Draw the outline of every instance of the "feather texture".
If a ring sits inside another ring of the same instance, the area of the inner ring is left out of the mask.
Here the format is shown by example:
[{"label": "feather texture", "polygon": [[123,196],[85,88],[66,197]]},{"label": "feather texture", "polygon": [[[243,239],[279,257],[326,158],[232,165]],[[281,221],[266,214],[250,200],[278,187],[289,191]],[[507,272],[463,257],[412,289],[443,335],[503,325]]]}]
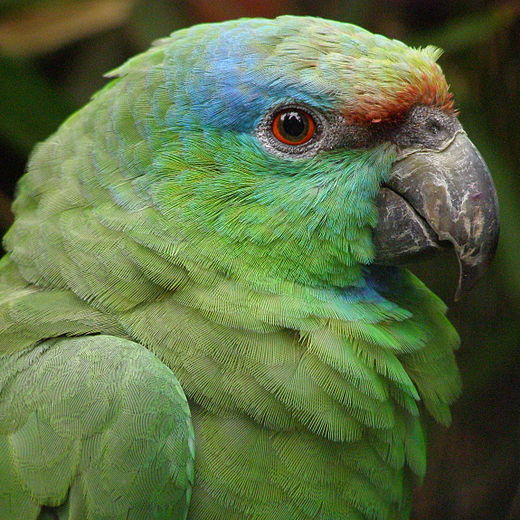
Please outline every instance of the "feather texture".
[{"label": "feather texture", "polygon": [[[391,119],[415,102],[427,102],[450,110],[450,98],[433,50],[417,51],[350,25],[309,18],[284,17],[276,20],[242,20],[179,31],[112,73],[113,79],[87,106],[67,120],[56,134],[35,149],[14,206],[16,219],[4,242],[8,252],[0,267],[0,518],[37,518],[42,505],[55,507],[60,519],[149,518],[260,520],[393,520],[409,518],[411,488],[425,473],[425,441],[419,413],[421,402],[436,419],[449,423],[449,406],[460,389],[453,352],[459,338],[445,317],[445,306],[411,274],[398,268],[374,266],[371,235],[377,216],[374,200],[396,154],[387,142],[368,149],[332,149],[305,160],[283,159],[262,149],[253,128],[269,107],[296,100],[323,110],[351,113],[353,120]],[[193,439],[186,398],[191,410],[196,449],[193,495],[188,509],[192,479]]]}]

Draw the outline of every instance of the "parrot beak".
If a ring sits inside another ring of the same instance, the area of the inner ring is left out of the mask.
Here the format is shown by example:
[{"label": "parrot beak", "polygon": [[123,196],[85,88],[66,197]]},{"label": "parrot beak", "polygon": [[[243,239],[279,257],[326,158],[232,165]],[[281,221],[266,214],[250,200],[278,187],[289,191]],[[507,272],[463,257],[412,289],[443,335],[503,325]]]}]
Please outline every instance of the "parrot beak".
[{"label": "parrot beak", "polygon": [[389,181],[384,184],[378,198],[379,221],[374,233],[376,252],[375,264],[403,264],[426,257],[451,246],[457,255],[460,269],[459,280],[455,300],[471,289],[490,264],[496,250],[499,233],[498,200],[492,178],[485,162],[465,132],[460,128],[436,150],[416,147],[403,150],[395,161]]}]

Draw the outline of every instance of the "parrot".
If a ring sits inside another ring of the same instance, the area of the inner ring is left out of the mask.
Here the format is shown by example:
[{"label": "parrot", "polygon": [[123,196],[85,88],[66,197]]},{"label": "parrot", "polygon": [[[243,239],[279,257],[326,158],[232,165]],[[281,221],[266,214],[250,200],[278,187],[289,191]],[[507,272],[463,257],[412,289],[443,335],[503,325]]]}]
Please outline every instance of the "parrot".
[{"label": "parrot", "polygon": [[461,381],[455,357],[460,338],[446,316],[446,305],[405,267],[411,262],[451,251],[459,259],[458,297],[473,287],[493,259],[499,232],[497,197],[489,169],[459,122],[450,88],[437,61],[442,51],[432,46],[417,49],[348,23],[289,15],[271,19],[250,18],[203,24],[178,30],[108,74],[109,82],[33,151],[13,202],[15,219],[4,240],[5,255],[0,262],[0,520],[407,520],[411,515],[413,490],[426,474],[426,417],[450,424],[450,406],[460,393]]}]

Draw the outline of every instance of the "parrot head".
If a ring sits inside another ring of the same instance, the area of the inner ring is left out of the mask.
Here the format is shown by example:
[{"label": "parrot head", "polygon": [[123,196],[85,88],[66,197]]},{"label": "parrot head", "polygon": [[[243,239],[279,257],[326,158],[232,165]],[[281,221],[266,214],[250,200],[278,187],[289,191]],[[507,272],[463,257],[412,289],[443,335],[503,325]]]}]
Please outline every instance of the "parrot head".
[{"label": "parrot head", "polygon": [[[436,61],[441,52],[435,48],[413,49],[400,42],[372,34],[356,26],[314,18],[282,17],[274,20],[241,20],[187,29],[159,42],[154,52],[165,54],[158,66],[164,71],[164,87],[169,93],[169,106],[161,116],[167,131],[154,160],[153,172],[144,181],[161,213],[187,232],[186,242],[197,245],[197,255],[234,274],[296,281],[307,285],[346,286],[357,282],[363,265],[371,263],[400,264],[452,245],[461,265],[460,289],[468,289],[490,261],[496,246],[498,227],[496,195],[487,167],[459,124],[446,81]],[[136,58],[113,73],[127,81],[141,72]]]},{"label": "parrot head", "polygon": [[[205,24],[178,31],[109,74],[115,79],[84,109],[65,124],[78,125],[87,120],[110,148],[124,174],[114,175],[114,167],[93,165],[101,171],[96,181],[110,192],[111,203],[135,209],[135,193],[162,218],[145,227],[162,236],[161,249],[170,248],[178,257],[272,291],[280,281],[315,287],[345,287],[363,284],[363,268],[372,263],[392,265],[405,263],[451,246],[457,253],[461,268],[459,291],[470,287],[490,261],[496,247],[498,226],[496,194],[487,167],[459,124],[447,83],[436,61],[441,53],[437,48],[412,49],[401,42],[373,34],[354,25],[307,17],[284,16],[273,20],[245,19],[216,24]],[[132,196],[126,201],[128,179],[132,181]],[[103,224],[109,220],[97,209]]]}]

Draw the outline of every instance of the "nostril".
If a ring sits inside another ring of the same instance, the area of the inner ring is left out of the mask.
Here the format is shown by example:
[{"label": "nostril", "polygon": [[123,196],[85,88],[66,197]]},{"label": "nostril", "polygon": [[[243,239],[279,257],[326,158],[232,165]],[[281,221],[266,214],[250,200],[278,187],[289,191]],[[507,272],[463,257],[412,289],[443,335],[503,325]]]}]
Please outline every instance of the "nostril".
[{"label": "nostril", "polygon": [[426,125],[426,129],[433,135],[435,135],[439,134],[442,130],[442,126],[438,121],[434,120],[429,120]]}]

